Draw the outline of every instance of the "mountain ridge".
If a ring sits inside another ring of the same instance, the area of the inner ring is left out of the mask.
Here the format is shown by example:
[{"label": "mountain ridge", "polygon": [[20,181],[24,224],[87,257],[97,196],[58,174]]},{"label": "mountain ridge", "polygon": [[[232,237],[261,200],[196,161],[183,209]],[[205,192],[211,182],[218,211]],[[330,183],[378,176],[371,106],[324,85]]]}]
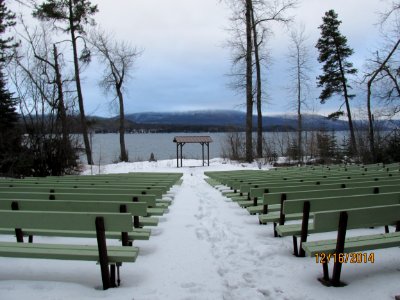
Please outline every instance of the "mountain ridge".
[{"label": "mountain ridge", "polygon": [[[231,127],[243,130],[245,127],[246,113],[234,110],[198,110],[194,111],[166,112],[145,112],[129,114],[124,115],[126,119],[137,124],[156,125],[172,125],[211,126],[216,126]],[[347,122],[342,120],[330,120],[323,116],[317,115],[303,114],[303,126],[304,130],[316,130],[320,129],[333,130],[348,130]],[[263,116],[263,130],[267,131],[279,129],[293,130],[297,129],[297,115],[282,115],[268,116]],[[253,124],[256,125],[257,117],[253,114]]]}]

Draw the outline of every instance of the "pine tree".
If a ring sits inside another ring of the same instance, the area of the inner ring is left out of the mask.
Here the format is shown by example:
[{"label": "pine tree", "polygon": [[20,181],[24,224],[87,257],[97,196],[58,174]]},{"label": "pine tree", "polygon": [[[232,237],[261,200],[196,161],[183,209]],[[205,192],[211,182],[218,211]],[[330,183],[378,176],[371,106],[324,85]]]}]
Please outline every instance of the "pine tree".
[{"label": "pine tree", "polygon": [[[339,28],[341,21],[338,20],[338,16],[334,10],[328,10],[323,18],[323,24],[319,27],[321,31],[321,35],[317,43],[316,47],[319,51],[318,61],[323,64],[323,74],[317,77],[318,81],[318,87],[322,87],[323,89],[319,97],[322,104],[323,103],[336,94],[343,95],[346,107],[350,133],[350,137],[353,154],[357,154],[356,142],[349,101],[355,96],[349,93],[351,87],[348,83],[347,76],[354,74],[357,72],[352,63],[347,60],[353,54],[353,50],[347,46],[347,38],[340,33]],[[335,113],[335,117],[341,114]]]},{"label": "pine tree", "polygon": [[14,99],[12,93],[9,92],[6,85],[7,83],[4,74],[5,65],[9,59],[8,50],[9,50],[16,46],[11,37],[4,37],[8,28],[15,25],[14,18],[15,20],[15,15],[10,11],[7,8],[4,0],[0,0],[0,173],[9,173],[10,169],[14,163],[20,149],[20,136],[17,132],[17,127],[18,115],[15,107],[16,103],[16,99]]}]

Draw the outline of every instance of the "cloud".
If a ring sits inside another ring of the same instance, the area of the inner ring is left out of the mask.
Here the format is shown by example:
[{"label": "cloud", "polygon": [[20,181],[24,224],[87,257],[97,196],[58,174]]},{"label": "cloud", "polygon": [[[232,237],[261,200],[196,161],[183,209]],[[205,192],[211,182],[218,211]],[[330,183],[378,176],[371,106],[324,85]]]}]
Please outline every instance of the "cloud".
[{"label": "cloud", "polygon": [[[229,50],[221,46],[230,38],[228,32],[230,11],[222,1],[214,0],[124,0],[91,0],[92,4],[98,4],[99,11],[94,18],[102,28],[114,32],[115,39],[128,41],[139,48],[144,49],[143,55],[138,59],[133,78],[127,85],[126,104],[126,112],[151,111],[168,111],[190,109],[213,108],[232,109],[244,102],[244,97],[229,89],[227,85],[229,79],[224,75],[230,72],[230,57]],[[315,45],[320,33],[318,28],[321,24],[323,14],[330,9],[334,9],[342,22],[341,31],[348,38],[348,42],[355,52],[352,60],[357,68],[361,68],[368,55],[379,43],[379,31],[375,25],[378,20],[377,12],[382,11],[389,5],[391,1],[379,0],[300,0],[298,8],[290,13],[295,16],[295,24],[304,23],[309,40],[314,70],[310,76],[313,82],[320,70],[316,57]],[[288,34],[290,30],[278,24],[270,24],[275,34],[268,41],[273,64],[266,74],[268,92],[271,104],[265,106],[265,112],[283,111],[287,110],[289,98],[286,88],[289,84],[287,56],[289,41]],[[85,104],[87,111],[105,115],[111,114],[107,103],[111,96],[105,97],[96,83],[99,77],[101,66],[94,63],[87,70],[84,75],[87,79],[84,83]]]}]

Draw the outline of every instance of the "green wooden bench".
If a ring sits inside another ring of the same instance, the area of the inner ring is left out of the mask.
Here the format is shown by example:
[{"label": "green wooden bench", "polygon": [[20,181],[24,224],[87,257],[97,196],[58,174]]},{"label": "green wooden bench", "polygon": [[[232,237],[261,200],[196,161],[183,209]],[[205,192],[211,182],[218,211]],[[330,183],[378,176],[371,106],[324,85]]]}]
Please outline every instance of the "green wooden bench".
[{"label": "green wooden bench", "polygon": [[13,191],[3,192],[5,191],[0,191],[0,199],[28,199],[37,200],[65,200],[88,201],[99,201],[101,202],[106,201],[129,202],[146,202],[148,207],[147,211],[149,216],[161,216],[168,210],[163,203],[159,204],[156,200],[154,195],[142,195],[120,194],[93,194],[85,193],[87,194],[75,193],[50,193],[28,192]]},{"label": "green wooden bench", "polygon": [[114,190],[114,189],[129,190],[141,190],[145,191],[149,194],[152,189],[161,190],[163,194],[167,193],[170,187],[157,184],[158,183],[149,183],[145,184],[139,183],[130,184],[116,183],[108,183],[108,184],[97,182],[88,183],[84,182],[53,182],[28,182],[24,180],[16,182],[17,181],[11,182],[4,180],[0,180],[0,187],[30,188],[33,187],[37,188],[38,187],[51,189],[66,188],[81,189],[90,188],[103,189],[108,188]]},{"label": "green wooden bench", "polygon": [[4,191],[5,192],[11,191],[41,193],[50,193],[54,194],[61,193],[68,193],[91,194],[121,194],[144,195],[153,195],[157,198],[161,198],[163,194],[162,190],[158,189],[128,189],[112,188],[107,185],[102,187],[90,188],[70,188],[38,186],[5,186],[0,186],[0,192]]},{"label": "green wooden bench", "polygon": [[[309,172],[302,174],[298,174],[298,172],[291,174],[279,174],[279,176],[267,176],[268,172],[263,172],[267,175],[255,177],[251,177],[241,176],[235,179],[227,180],[225,184],[233,190],[239,190],[242,192],[246,192],[242,190],[248,185],[257,184],[261,185],[266,183],[284,181],[305,181],[309,178],[313,180],[317,179],[330,178],[342,178],[346,176],[351,177],[376,176],[378,176],[378,174],[383,175],[389,171],[375,171],[367,172],[361,171],[363,172],[337,172],[333,173],[325,172]],[[393,174],[399,174],[398,170],[389,172]]]},{"label": "green wooden bench", "polygon": [[[354,258],[357,259],[360,254],[363,262],[368,262],[368,257],[362,255],[362,252],[373,250],[400,246],[400,205],[389,205],[387,206],[367,207],[367,208],[320,212],[316,213],[314,217],[314,228],[320,232],[333,231],[337,230],[337,239],[308,242],[303,243],[302,247],[308,256],[316,257],[317,261],[322,263],[323,269],[323,277],[319,279],[323,284],[335,287],[345,285],[340,281],[342,266],[343,263],[350,263]],[[348,229],[365,228],[376,226],[383,226],[385,225],[392,225],[396,226],[396,232],[375,235],[358,236],[346,238],[346,234]],[[328,256],[334,263],[332,277],[329,276],[328,263]],[[321,258],[325,259],[321,262]]]},{"label": "green wooden bench", "polygon": [[285,200],[286,196],[286,193],[300,192],[314,190],[342,189],[349,188],[356,188],[371,187],[379,185],[395,185],[400,183],[400,179],[396,179],[391,177],[387,177],[382,179],[370,181],[361,181],[355,180],[337,181],[331,182],[324,184],[317,184],[318,182],[312,185],[302,185],[302,184],[291,186],[287,186],[271,187],[268,189],[268,193],[264,193],[262,199],[262,205],[254,205],[259,203],[256,198],[253,201],[253,206],[246,207],[250,214],[261,213],[265,214],[270,211],[279,210],[281,202]]},{"label": "green wooden bench", "polygon": [[[119,268],[123,262],[133,262],[137,259],[139,248],[127,246],[127,234],[132,231],[132,218],[130,213],[85,213],[63,212],[19,211],[8,211],[0,211],[0,228],[14,228],[17,236],[17,242],[0,242],[0,256],[6,257],[23,258],[57,259],[64,260],[77,260],[94,261],[100,263],[101,275],[104,289],[118,286],[115,282],[115,269],[117,266],[118,283],[119,285]],[[45,244],[33,244],[21,242],[21,231],[26,228],[37,230],[47,230],[72,231],[78,232],[83,231],[92,231],[96,237],[97,241],[97,245]],[[121,238],[123,242],[121,246],[107,246],[106,241],[106,231],[113,231],[121,233]]]},{"label": "green wooden bench", "polygon": [[400,178],[400,173],[396,172],[397,173],[372,173],[367,175],[347,176],[349,175],[337,176],[325,176],[327,175],[317,177],[312,175],[303,176],[298,178],[266,180],[255,183],[255,182],[242,184],[238,188],[239,191],[227,191],[223,193],[225,196],[230,198],[234,201],[248,201],[243,203],[245,206],[257,206],[258,198],[262,197],[264,193],[268,193],[270,189],[301,185],[324,185],[328,184],[349,182],[356,181],[375,181],[398,178]]},{"label": "green wooden bench", "polygon": [[[305,256],[301,245],[306,242],[309,234],[322,232],[323,228],[315,228],[312,222],[309,225],[310,213],[313,213],[315,219],[315,214],[322,211],[357,208],[398,204],[400,203],[400,192],[395,192],[391,193],[374,194],[364,195],[358,195],[335,197],[329,197],[288,201],[284,205],[284,212],[289,214],[302,211],[302,216],[301,223],[289,224],[280,225],[276,226],[276,231],[279,236],[293,236],[293,246],[294,254],[300,256]],[[300,250],[298,254],[297,239],[298,235],[300,238]],[[385,227],[385,232],[389,231],[388,227]]]},{"label": "green wooden bench", "polygon": [[305,185],[323,185],[337,183],[353,182],[368,181],[393,180],[400,178],[400,174],[394,173],[387,173],[383,174],[373,174],[366,176],[349,176],[333,177],[319,178],[319,179],[311,177],[305,178],[300,179],[296,181],[285,181],[271,182],[259,184],[249,185],[242,190],[246,193],[250,193],[249,198],[253,199],[256,197],[261,197],[264,193],[268,192],[269,188],[286,186]]},{"label": "green wooden bench", "polygon": [[[273,211],[266,214],[262,214],[258,216],[260,224],[265,224],[269,222],[273,222],[275,227],[277,222],[281,225],[285,224],[285,221],[301,219],[303,208],[301,204],[303,202],[314,198],[333,197],[337,198],[338,197],[360,195],[400,192],[400,184],[394,185],[384,185],[364,187],[331,189],[309,190],[283,193],[284,197],[281,196],[281,203],[279,211]],[[287,202],[291,202],[295,201],[297,202],[285,204]],[[269,194],[269,196],[273,196],[275,194]],[[324,201],[320,203],[325,203]]]},{"label": "green wooden bench", "polygon": [[[147,207],[146,203],[138,202],[123,203],[115,202],[63,201],[53,200],[54,201],[42,200],[22,200],[0,199],[0,210],[40,211],[73,212],[81,212],[114,213],[130,213],[133,218],[133,229],[128,236],[130,246],[134,240],[146,240],[150,239],[151,229],[146,229],[140,227],[144,226],[140,223],[140,216],[147,216]],[[66,231],[60,232],[52,230],[41,230],[37,231],[31,230],[23,230],[23,236],[29,236],[29,242],[33,242],[33,236],[67,236],[80,237],[93,237],[93,232],[74,232]],[[107,238],[117,239],[121,237],[120,232],[113,232],[107,231]],[[13,234],[14,232],[6,228],[0,228],[0,234]]]},{"label": "green wooden bench", "polygon": [[205,172],[205,175],[218,181],[222,184],[230,186],[230,183],[239,182],[246,182],[258,180],[262,181],[264,180],[275,179],[279,177],[296,177],[303,176],[328,175],[356,174],[369,172],[375,173],[391,171],[398,171],[399,169],[398,163],[395,167],[387,168],[383,165],[346,166],[338,166],[320,167],[316,166],[308,167],[307,166],[303,167],[277,168],[269,171],[259,170],[232,171],[214,172]]}]

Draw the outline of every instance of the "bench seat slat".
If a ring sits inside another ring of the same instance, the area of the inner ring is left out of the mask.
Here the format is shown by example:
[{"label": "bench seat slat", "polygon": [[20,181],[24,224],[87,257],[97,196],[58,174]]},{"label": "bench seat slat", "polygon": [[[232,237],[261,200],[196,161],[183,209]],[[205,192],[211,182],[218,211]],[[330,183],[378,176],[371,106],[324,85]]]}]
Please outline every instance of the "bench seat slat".
[{"label": "bench seat slat", "polygon": [[[297,236],[301,234],[301,224],[297,223],[298,224],[292,224],[278,225],[276,228],[278,235],[283,237],[286,236]],[[308,233],[313,233],[315,232],[313,223],[309,223],[308,228]]]},{"label": "bench seat slat", "polygon": [[139,225],[142,226],[157,226],[159,222],[159,219],[155,217],[139,217]]},{"label": "bench seat slat", "polygon": [[149,216],[162,216],[166,211],[166,209],[164,208],[157,207],[153,207],[151,208],[147,208],[147,212]]},{"label": "bench seat slat", "polygon": [[[89,231],[59,230],[55,230],[47,229],[43,230],[35,229],[22,229],[25,236],[33,235],[34,236],[51,236],[74,237],[78,237],[82,238],[86,237],[91,238],[96,238],[96,231]],[[132,232],[128,232],[128,240],[150,240],[151,231],[149,229],[145,229],[139,228],[141,229],[133,229]],[[106,231],[106,238],[117,239],[121,238],[121,232],[111,231]],[[11,228],[0,228],[0,234],[14,234],[15,230]]]},{"label": "bench seat slat", "polygon": [[[22,243],[0,242],[0,256],[8,257],[25,258],[57,259],[68,260],[75,260],[98,261],[98,250],[97,246],[86,245],[48,244],[34,244]],[[134,247],[115,247],[109,246],[107,249],[109,263],[124,262],[134,262],[138,255],[138,248]]]},{"label": "bench seat slat", "polygon": [[[345,244],[344,252],[347,253],[387,248],[393,247],[400,246],[400,232],[391,232],[393,233],[371,235],[363,236],[352,237],[346,239]],[[307,256],[314,256],[319,253],[331,254],[335,252],[336,246],[336,240],[331,240],[327,240],[312,242],[307,242],[302,244],[302,248],[305,250]]]},{"label": "bench seat slat", "polygon": [[99,216],[104,216],[107,220],[105,227],[110,231],[128,232],[132,230],[132,215],[128,213],[101,213],[57,212],[35,211],[10,211],[0,210],[0,227],[9,228],[19,228],[48,229],[50,225],[53,230],[95,230],[95,219]]},{"label": "bench seat slat", "polygon": [[[278,211],[274,211],[267,214],[265,214],[259,215],[259,221],[262,223],[275,222],[279,222],[280,218],[280,212]],[[285,220],[287,221],[294,220],[298,220],[302,218],[303,214],[301,213],[292,213],[294,214],[289,214],[285,215]],[[311,212],[310,217],[314,216],[313,215]]]},{"label": "bench seat slat", "polygon": [[259,205],[255,206],[251,206],[246,208],[250,214],[255,214],[264,212],[263,211],[263,205]]}]

